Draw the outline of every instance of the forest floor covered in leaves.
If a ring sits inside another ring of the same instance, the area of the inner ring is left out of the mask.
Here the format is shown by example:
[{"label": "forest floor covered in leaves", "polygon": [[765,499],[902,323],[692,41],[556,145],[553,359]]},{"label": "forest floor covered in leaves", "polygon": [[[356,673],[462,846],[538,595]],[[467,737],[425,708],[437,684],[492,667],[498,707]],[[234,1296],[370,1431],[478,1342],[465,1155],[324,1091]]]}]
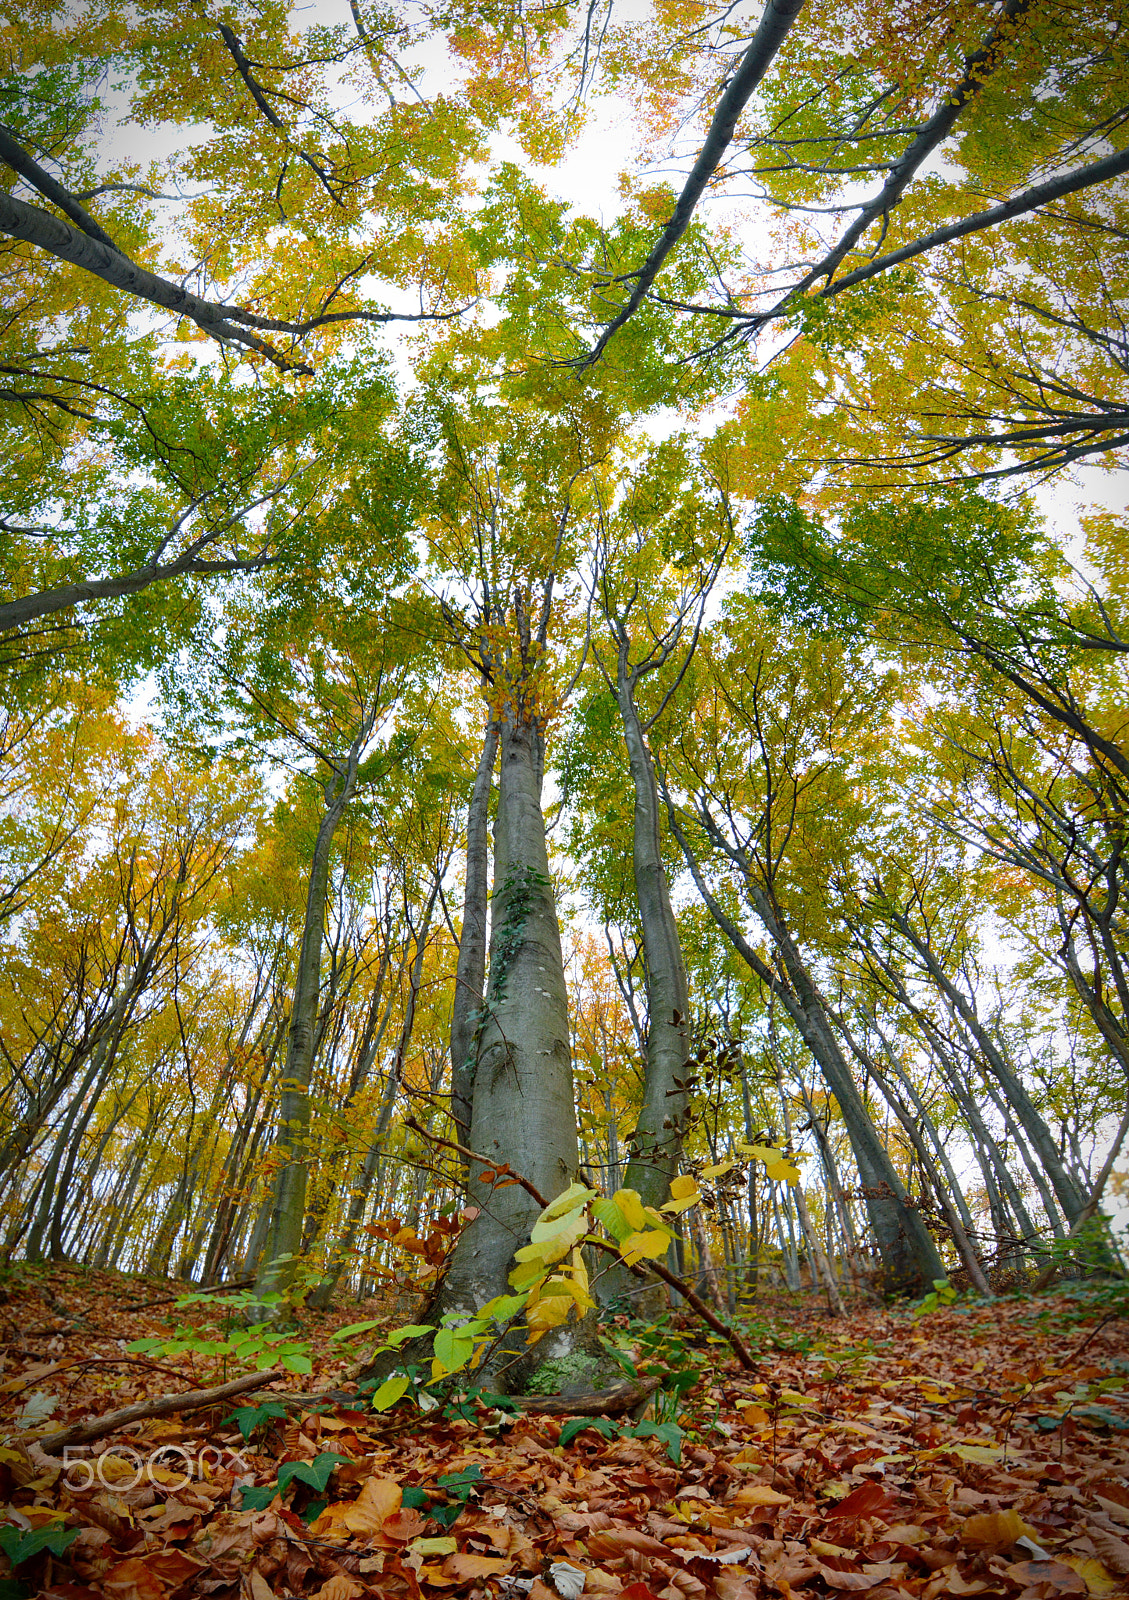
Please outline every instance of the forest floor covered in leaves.
[{"label": "forest floor covered in leaves", "polygon": [[[1087,1290],[948,1307],[915,1317],[906,1309],[862,1309],[834,1320],[801,1303],[758,1306],[749,1327],[760,1370],[746,1373],[683,1319],[680,1361],[698,1369],[673,1430],[603,1419],[594,1425],[470,1406],[420,1413],[405,1402],[384,1416],[345,1402],[282,1406],[259,1394],[207,1411],[151,1420],[53,1456],[39,1441],[71,1424],[136,1401],[220,1380],[213,1357],[190,1353],[159,1361],[125,1352],[126,1342],[166,1332],[175,1285],[57,1266],[15,1269],[1,1291],[0,1595],[148,1600],[388,1597],[392,1600],[577,1600],[578,1595],[636,1600],[750,1600],[864,1593],[886,1597],[1129,1595],[1129,1326],[1109,1292]],[[345,1389],[350,1365],[332,1332],[382,1308],[352,1304],[306,1320],[315,1371],[277,1391]],[[629,1351],[631,1329],[610,1330]]]}]

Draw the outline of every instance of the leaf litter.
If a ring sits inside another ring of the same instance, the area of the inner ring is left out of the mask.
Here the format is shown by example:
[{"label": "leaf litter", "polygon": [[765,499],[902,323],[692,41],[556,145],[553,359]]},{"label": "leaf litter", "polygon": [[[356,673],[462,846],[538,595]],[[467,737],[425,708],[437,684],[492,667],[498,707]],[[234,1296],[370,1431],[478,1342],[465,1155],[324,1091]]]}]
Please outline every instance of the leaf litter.
[{"label": "leaf litter", "polygon": [[[775,1338],[762,1337],[758,1372],[743,1372],[715,1342],[699,1347],[698,1380],[650,1430],[570,1426],[570,1418],[443,1406],[422,1414],[407,1400],[379,1415],[359,1397],[302,1405],[283,1385],[227,1408],[144,1423],[56,1458],[36,1442],[63,1427],[139,1399],[218,1380],[214,1364],[188,1353],[171,1366],[127,1356],[123,1346],[164,1326],[135,1279],[62,1267],[19,1275],[4,1304],[0,1378],[4,1441],[0,1448],[0,1600],[42,1596],[47,1600],[270,1600],[274,1597],[410,1600],[761,1600],[869,1594],[875,1600],[933,1600],[945,1596],[1129,1596],[1129,1344],[1125,1319],[1097,1317],[1068,1294],[950,1307],[916,1319],[901,1310],[863,1310],[835,1320],[776,1305]],[[358,1319],[353,1307],[303,1318],[315,1371],[302,1387],[343,1393],[350,1387],[335,1330]],[[394,1307],[369,1306],[368,1313],[395,1323]]]}]

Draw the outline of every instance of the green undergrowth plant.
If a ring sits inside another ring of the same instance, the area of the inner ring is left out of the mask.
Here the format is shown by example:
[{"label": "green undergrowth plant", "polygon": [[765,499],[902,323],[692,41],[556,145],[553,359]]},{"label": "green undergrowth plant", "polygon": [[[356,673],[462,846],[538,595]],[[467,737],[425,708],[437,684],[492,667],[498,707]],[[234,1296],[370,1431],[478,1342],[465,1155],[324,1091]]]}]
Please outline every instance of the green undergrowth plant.
[{"label": "green undergrowth plant", "polygon": [[229,1367],[256,1369],[279,1366],[297,1374],[308,1375],[313,1369],[310,1342],[266,1319],[247,1321],[248,1316],[265,1310],[270,1318],[286,1303],[283,1294],[269,1294],[257,1298],[251,1290],[246,1290],[227,1296],[220,1306],[213,1295],[192,1292],[179,1297],[172,1308],[173,1313],[195,1306],[207,1306],[209,1328],[181,1321],[165,1334],[133,1341],[125,1347],[131,1352],[171,1357],[187,1354],[212,1358],[219,1362],[225,1375]]},{"label": "green undergrowth plant", "polygon": [[950,1307],[958,1299],[958,1292],[949,1282],[947,1278],[934,1279],[932,1290],[911,1307],[911,1314],[916,1318]]}]

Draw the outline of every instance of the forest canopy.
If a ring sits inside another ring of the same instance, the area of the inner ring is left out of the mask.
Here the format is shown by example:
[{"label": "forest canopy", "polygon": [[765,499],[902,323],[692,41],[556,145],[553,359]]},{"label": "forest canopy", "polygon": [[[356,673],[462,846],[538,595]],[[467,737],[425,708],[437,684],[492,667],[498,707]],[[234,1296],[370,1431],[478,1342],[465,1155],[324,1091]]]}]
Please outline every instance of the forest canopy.
[{"label": "forest canopy", "polygon": [[[733,1336],[760,1292],[809,1292],[827,1304],[1027,1287],[1052,1275],[1120,1270],[1108,1217],[1127,1118],[1129,959],[1124,862],[1129,821],[1129,539],[1123,493],[1129,446],[1129,50],[1123,6],[1047,0],[769,0],[746,11],[685,0],[511,3],[39,0],[4,8],[0,110],[0,679],[0,1243],[5,1261],[65,1262],[252,1289],[252,1324],[408,1286],[435,1385],[483,1354],[499,1390],[527,1388],[548,1357],[602,1368],[598,1312],[695,1303]],[[374,1386],[407,1359],[394,1347],[369,1361]]]}]

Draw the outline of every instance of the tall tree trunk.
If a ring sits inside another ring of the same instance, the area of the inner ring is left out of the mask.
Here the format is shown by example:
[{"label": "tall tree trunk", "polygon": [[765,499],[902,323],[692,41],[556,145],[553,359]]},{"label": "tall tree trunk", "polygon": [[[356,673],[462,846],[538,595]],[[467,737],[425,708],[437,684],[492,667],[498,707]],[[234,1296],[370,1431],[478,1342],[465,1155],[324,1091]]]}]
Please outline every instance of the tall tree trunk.
[{"label": "tall tree trunk", "polygon": [[671,809],[671,819],[702,898],[723,933],[771,994],[778,995],[839,1106],[857,1164],[869,1219],[882,1261],[885,1292],[914,1294],[927,1291],[935,1280],[945,1276],[943,1261],[917,1210],[907,1203],[907,1193],[860,1095],[813,980],[795,944],[764,889],[747,874],[746,883],[755,910],[777,950],[784,973],[772,970],[759,956],[707,886],[692,850]]},{"label": "tall tree trunk", "polygon": [[635,703],[624,647],[620,651],[615,692],[621,716],[634,793],[632,856],[636,896],[643,938],[647,1006],[646,1067],[642,1101],[624,1179],[624,1186],[638,1190],[646,1204],[659,1205],[669,1197],[669,1185],[678,1168],[688,1101],[684,1083],[689,1075],[688,981],[661,850],[660,801],[655,772]]},{"label": "tall tree trunk", "polygon": [[363,1164],[360,1183],[351,1197],[343,1232],[322,1279],[308,1298],[308,1304],[315,1309],[324,1309],[329,1305],[336,1286],[351,1254],[369,1190],[385,1147],[409,1046],[414,1029],[427,941],[443,874],[438,870],[416,940],[416,949],[409,975],[409,991],[400,1034],[372,1139]]},{"label": "tall tree trunk", "polygon": [[498,722],[490,715],[486,725],[482,749],[467,814],[467,848],[463,912],[451,1020],[450,1046],[452,1079],[451,1110],[456,1126],[455,1139],[466,1144],[471,1128],[474,1085],[484,994],[489,887],[488,825],[490,800],[498,745]]},{"label": "tall tree trunk", "polygon": [[[470,1139],[471,1149],[521,1172],[545,1197],[554,1198],[575,1178],[579,1164],[563,958],[541,806],[542,749],[538,727],[511,705],[502,721],[488,989],[475,1078]],[[425,1320],[435,1322],[448,1311],[468,1316],[493,1297],[509,1292],[508,1277],[514,1250],[527,1241],[539,1207],[518,1183],[492,1189],[474,1182],[482,1169],[472,1162],[471,1193],[481,1213],[461,1235],[447,1273]],[[550,1330],[528,1355],[521,1353],[491,1380],[519,1388],[531,1370],[547,1360],[587,1356],[590,1361],[573,1363],[580,1388],[590,1388],[600,1365],[592,1318]]]}]

